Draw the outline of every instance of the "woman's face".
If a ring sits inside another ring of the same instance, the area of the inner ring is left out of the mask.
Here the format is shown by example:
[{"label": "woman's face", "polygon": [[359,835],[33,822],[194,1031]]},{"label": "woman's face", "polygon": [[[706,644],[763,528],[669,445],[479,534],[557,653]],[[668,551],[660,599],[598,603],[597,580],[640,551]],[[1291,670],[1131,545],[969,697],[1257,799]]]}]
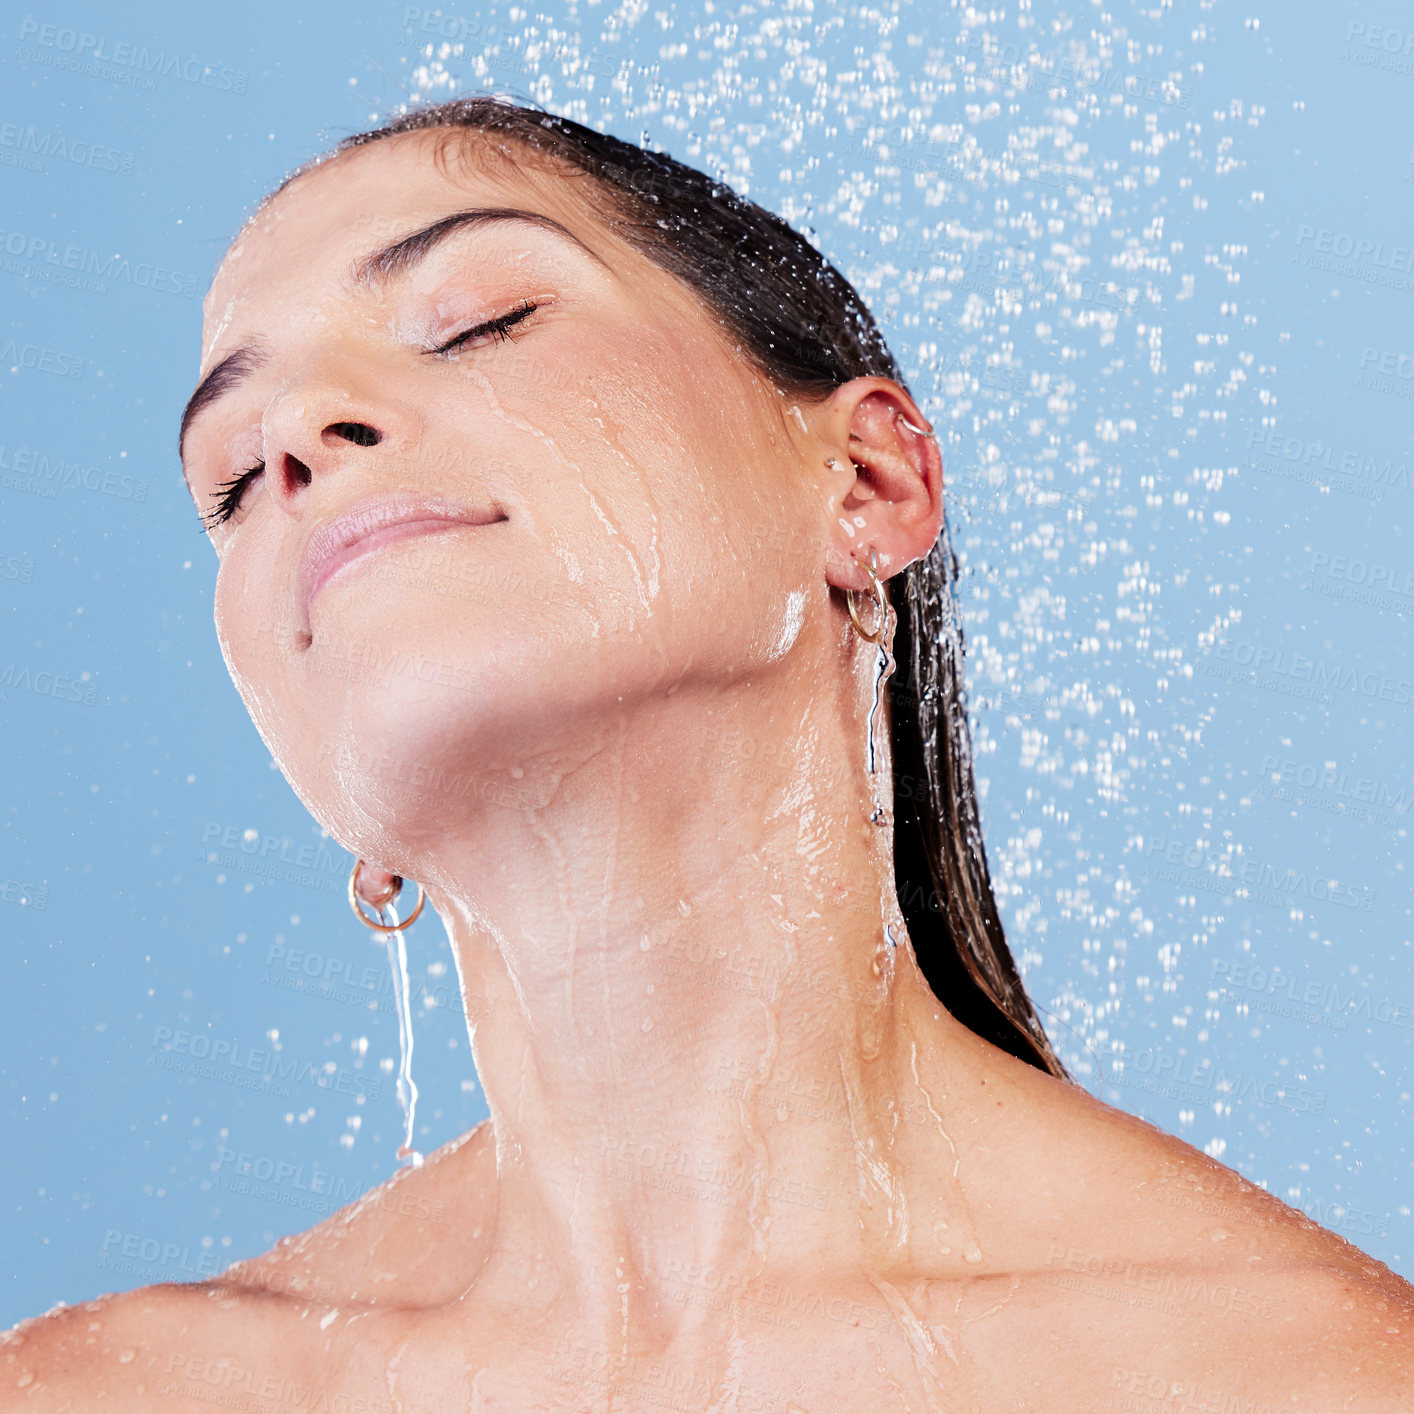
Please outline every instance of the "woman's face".
[{"label": "woman's face", "polygon": [[[466,170],[434,163],[431,134],[408,134],[360,148],[300,178],[265,208],[230,249],[205,304],[202,377],[232,358],[186,426],[183,460],[198,508],[208,516],[219,562],[214,614],[224,659],[262,737],[307,806],[340,840],[394,869],[459,799],[436,784],[458,777],[483,799],[503,798],[534,760],[570,756],[586,739],[669,695],[750,681],[780,661],[829,591],[822,571],[833,514],[789,403],[754,375],[691,292],[612,234],[594,211],[592,184],[517,171],[492,159]],[[518,210],[543,219],[445,219],[476,210]],[[367,257],[431,226],[434,231],[370,264]]]}]

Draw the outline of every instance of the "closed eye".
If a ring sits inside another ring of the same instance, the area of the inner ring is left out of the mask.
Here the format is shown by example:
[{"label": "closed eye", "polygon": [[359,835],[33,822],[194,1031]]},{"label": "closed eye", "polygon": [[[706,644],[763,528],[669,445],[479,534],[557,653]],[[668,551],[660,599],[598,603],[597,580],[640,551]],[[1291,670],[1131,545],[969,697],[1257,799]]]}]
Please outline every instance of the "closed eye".
[{"label": "closed eye", "polygon": [[494,341],[505,341],[512,338],[510,330],[538,309],[537,303],[527,300],[507,314],[484,322],[455,336],[446,343],[428,352],[440,355],[459,351],[472,344],[473,340],[484,338]]},{"label": "closed eye", "polygon": [[264,472],[265,466],[263,460],[215,489],[215,505],[200,517],[202,532],[208,534],[218,525],[223,523],[233,515],[248,485]]}]

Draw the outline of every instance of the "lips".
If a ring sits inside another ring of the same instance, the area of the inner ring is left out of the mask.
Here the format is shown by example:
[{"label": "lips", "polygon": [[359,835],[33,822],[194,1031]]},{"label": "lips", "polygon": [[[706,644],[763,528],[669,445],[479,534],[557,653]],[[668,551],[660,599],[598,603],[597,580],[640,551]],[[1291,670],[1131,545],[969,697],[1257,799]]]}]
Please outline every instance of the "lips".
[{"label": "lips", "polygon": [[499,507],[477,508],[462,506],[444,499],[396,495],[372,498],[358,503],[350,510],[319,526],[310,536],[301,555],[297,575],[297,597],[308,625],[310,604],[316,593],[332,576],[351,563],[391,542],[417,535],[437,533],[459,527],[488,525],[508,518]]}]

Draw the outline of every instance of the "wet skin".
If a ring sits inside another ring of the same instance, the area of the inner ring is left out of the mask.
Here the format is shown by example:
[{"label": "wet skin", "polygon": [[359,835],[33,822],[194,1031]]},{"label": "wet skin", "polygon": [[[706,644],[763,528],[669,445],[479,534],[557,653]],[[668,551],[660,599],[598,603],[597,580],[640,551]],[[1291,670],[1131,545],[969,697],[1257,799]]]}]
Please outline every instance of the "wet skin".
[{"label": "wet skin", "polygon": [[[247,375],[191,419],[183,459],[200,510],[244,469],[263,462],[229,521],[214,528],[217,634],[234,682],[274,758],[317,819],[375,869],[423,881],[456,952],[490,1121],[350,1209],[212,1282],[108,1297],[22,1325],[0,1348],[0,1408],[207,1408],[218,1391],[302,1409],[312,1387],[335,1409],[592,1410],[797,1410],[1171,1409],[1182,1391],[1308,1410],[1399,1408],[1414,1371],[1414,1288],[1188,1145],[1002,1053],[950,1018],[919,973],[893,891],[891,836],[870,820],[877,790],[890,798],[886,732],[877,782],[865,770],[875,651],[852,630],[840,591],[869,585],[853,556],[875,555],[885,580],[930,551],[943,517],[941,458],[912,399],[887,379],[858,379],[815,403],[783,395],[750,367],[692,293],[626,244],[583,180],[482,154],[439,167],[425,134],[376,143],[316,169],[270,202],[231,248],[206,302],[201,374],[251,346]],[[318,535],[371,505],[461,517],[343,562],[308,559]],[[481,219],[372,282],[355,263],[404,236],[469,209],[524,211],[562,224]],[[535,306],[511,327],[447,348],[465,330]]]}]

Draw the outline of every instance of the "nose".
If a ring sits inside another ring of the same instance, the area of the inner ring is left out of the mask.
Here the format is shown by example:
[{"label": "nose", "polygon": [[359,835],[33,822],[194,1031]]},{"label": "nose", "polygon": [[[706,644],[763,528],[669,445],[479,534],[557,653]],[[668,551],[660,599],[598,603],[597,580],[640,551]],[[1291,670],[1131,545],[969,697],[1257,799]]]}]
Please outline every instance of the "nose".
[{"label": "nose", "polygon": [[303,514],[309,488],[332,472],[362,468],[365,473],[371,468],[370,451],[383,446],[380,461],[395,444],[413,445],[416,430],[390,405],[375,396],[354,394],[345,383],[330,380],[321,386],[289,388],[268,406],[263,422],[265,474],[268,492],[286,513],[298,519]]},{"label": "nose", "polygon": [[[364,448],[376,446],[383,441],[383,433],[366,422],[339,421],[328,424],[319,433],[320,447],[334,452],[332,456],[310,455],[310,448],[298,444],[267,450],[266,475],[271,490],[282,501],[291,502],[313,482],[316,467],[327,468],[338,462],[338,450],[348,445]],[[297,451],[306,452],[303,459]]]}]

